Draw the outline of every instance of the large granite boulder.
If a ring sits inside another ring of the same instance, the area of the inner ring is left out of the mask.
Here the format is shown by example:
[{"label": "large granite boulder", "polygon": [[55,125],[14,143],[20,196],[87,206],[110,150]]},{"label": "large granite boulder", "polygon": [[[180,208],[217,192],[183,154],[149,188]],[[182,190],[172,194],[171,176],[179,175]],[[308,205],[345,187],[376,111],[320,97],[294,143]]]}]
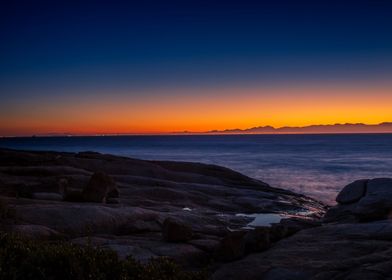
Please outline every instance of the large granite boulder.
[{"label": "large granite boulder", "polygon": [[353,203],[358,201],[365,195],[366,191],[366,187],[369,180],[365,179],[361,180],[358,180],[351,183],[344,187],[341,192],[340,192],[336,198],[336,201],[340,204],[348,204]]},{"label": "large granite boulder", "polygon": [[338,204],[328,210],[324,218],[324,222],[360,222],[387,219],[392,209],[392,178],[378,178],[370,180],[362,180],[356,181],[346,186],[338,196],[337,199]]},{"label": "large granite boulder", "polygon": [[106,203],[108,198],[116,198],[119,196],[119,192],[117,188],[116,184],[112,178],[108,175],[102,172],[95,172],[92,176],[87,186],[83,189],[82,196],[84,201],[95,202]]}]

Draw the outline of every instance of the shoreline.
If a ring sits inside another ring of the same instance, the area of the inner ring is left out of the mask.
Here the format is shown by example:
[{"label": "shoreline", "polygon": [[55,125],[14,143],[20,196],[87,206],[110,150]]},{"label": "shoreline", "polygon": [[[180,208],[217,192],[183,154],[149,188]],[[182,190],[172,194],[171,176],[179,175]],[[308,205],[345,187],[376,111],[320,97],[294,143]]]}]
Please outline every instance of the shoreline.
[{"label": "shoreline", "polygon": [[[272,186],[227,168],[215,165],[190,162],[158,161],[149,161],[92,152],[46,152],[0,149],[0,201],[6,205],[2,209],[1,231],[34,240],[38,246],[63,242],[82,248],[92,245],[95,249],[115,253],[120,260],[124,260],[129,256],[146,265],[154,258],[167,257],[185,271],[206,271],[208,279],[269,279],[276,276],[300,279],[330,279],[330,275],[356,275],[358,268],[366,269],[365,258],[372,259],[375,265],[391,261],[392,251],[380,259],[380,255],[391,243],[390,233],[392,229],[386,215],[392,208],[392,179],[359,180],[345,187],[337,197],[337,206],[329,207],[306,196]],[[355,259],[357,265],[353,265],[340,259]],[[335,272],[331,267],[341,267]]]}]

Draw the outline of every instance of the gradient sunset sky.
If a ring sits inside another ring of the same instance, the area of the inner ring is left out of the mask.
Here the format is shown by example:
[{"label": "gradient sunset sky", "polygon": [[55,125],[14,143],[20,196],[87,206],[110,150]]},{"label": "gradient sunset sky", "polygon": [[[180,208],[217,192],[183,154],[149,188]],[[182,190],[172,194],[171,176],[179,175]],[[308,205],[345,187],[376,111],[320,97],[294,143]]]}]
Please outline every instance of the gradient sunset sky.
[{"label": "gradient sunset sky", "polygon": [[191,1],[31,1],[2,2],[0,12],[0,136],[58,133],[86,134],[107,133],[165,133],[175,131],[204,131],[216,129],[245,128],[264,125],[281,126],[300,126],[312,124],[354,123],[359,122],[373,124],[392,120],[392,0],[354,1]]}]

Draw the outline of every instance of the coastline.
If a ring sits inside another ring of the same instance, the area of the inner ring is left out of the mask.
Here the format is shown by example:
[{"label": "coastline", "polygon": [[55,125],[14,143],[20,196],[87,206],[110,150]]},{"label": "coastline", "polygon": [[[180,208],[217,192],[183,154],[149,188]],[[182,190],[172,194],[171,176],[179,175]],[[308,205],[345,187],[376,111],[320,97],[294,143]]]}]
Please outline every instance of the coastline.
[{"label": "coastline", "polygon": [[[207,270],[209,279],[273,279],[279,275],[285,279],[296,277],[303,279],[328,279],[332,275],[357,275],[358,269],[367,269],[363,255],[372,260],[375,265],[391,261],[390,255],[383,248],[390,245],[390,233],[392,229],[387,219],[386,210],[392,209],[392,179],[361,180],[345,187],[337,199],[338,204],[331,208],[306,196],[271,186],[259,180],[253,179],[230,169],[214,165],[189,162],[157,161],[142,160],[93,152],[43,152],[0,149],[0,186],[1,199],[14,214],[2,218],[2,232],[15,234],[34,240],[40,244],[63,242],[77,246],[92,246],[100,250],[115,252],[122,261],[129,256],[146,265],[151,258],[167,257],[186,271],[196,271]],[[355,258],[356,266],[339,260]],[[331,269],[340,266],[338,270]]]}]

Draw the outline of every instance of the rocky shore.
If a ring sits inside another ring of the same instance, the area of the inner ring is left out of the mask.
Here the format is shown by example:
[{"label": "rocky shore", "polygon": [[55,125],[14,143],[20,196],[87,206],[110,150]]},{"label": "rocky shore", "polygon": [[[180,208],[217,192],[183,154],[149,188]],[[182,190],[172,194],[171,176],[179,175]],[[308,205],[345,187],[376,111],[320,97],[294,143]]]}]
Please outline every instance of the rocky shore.
[{"label": "rocky shore", "polygon": [[142,262],[162,256],[172,259],[187,270],[207,269],[211,279],[387,279],[392,271],[392,224],[389,219],[392,202],[392,179],[359,180],[345,187],[338,196],[336,206],[328,207],[311,198],[285,190],[272,187],[265,183],[220,166],[182,162],[146,161],[92,152],[72,153],[19,151],[0,149],[0,171],[1,229],[43,242],[65,241],[83,246],[89,244],[101,248],[115,251],[121,259],[131,256]]}]

